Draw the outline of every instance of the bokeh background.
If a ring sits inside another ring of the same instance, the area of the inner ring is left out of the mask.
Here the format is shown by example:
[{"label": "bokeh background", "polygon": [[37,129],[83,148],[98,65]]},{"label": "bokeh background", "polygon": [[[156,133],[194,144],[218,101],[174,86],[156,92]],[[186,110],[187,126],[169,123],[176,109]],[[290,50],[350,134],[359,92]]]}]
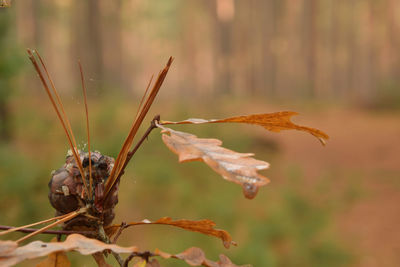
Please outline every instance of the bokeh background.
[{"label": "bokeh background", "polygon": [[[257,158],[271,162],[271,168],[263,173],[273,181],[252,201],[244,199],[239,186],[226,182],[202,163],[178,164],[177,159],[161,142],[156,130],[132,160],[122,180],[116,222],[159,218],[163,216],[191,219],[210,218],[220,227],[229,231],[240,246],[226,250],[219,240],[165,226],[139,226],[126,231],[120,241],[120,245],[137,245],[143,249],[159,248],[174,254],[192,246],[202,247],[210,259],[216,260],[220,253],[226,254],[237,264],[251,263],[255,267],[298,266],[400,266],[400,248],[400,180],[400,2],[395,0],[241,0],[158,0],[75,1],[71,0],[25,0],[12,2],[10,7],[0,9],[0,225],[21,225],[51,217],[55,213],[47,201],[47,186],[51,171],[62,166],[68,147],[66,138],[25,52],[26,48],[38,49],[43,56],[61,94],[81,149],[86,145],[84,112],[77,60],[82,61],[88,88],[93,147],[107,155],[116,156],[129,129],[143,91],[152,74],[157,74],[171,55],[175,60],[157,100],[150,112],[148,122],[155,113],[168,120],[181,120],[189,117],[218,118],[236,115],[291,110],[302,114],[293,121],[326,131],[332,137],[325,148],[309,135],[297,132],[270,133],[256,126],[220,125],[183,126],[178,128],[200,136],[223,139],[225,147],[242,152],[254,152]],[[94,266],[93,259],[70,253],[74,266]],[[163,266],[187,266],[175,260],[161,261]],[[31,261],[20,266],[29,266],[38,261]],[[42,241],[51,239],[43,234]],[[7,237],[18,238],[19,233]]]}]

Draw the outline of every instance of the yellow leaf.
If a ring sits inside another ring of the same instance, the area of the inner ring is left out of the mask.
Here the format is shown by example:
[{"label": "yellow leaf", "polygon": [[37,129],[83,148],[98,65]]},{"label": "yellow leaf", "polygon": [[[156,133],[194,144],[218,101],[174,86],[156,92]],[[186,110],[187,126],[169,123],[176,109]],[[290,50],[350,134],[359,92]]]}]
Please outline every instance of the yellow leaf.
[{"label": "yellow leaf", "polygon": [[144,260],[136,263],[135,263],[134,267],[146,267],[146,261]]}]

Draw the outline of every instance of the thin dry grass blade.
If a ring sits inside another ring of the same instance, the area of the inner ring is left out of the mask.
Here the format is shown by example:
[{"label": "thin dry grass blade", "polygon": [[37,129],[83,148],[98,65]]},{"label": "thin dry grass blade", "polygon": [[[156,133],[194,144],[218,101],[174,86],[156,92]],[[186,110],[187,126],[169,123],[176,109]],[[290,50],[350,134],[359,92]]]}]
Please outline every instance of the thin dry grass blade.
[{"label": "thin dry grass blade", "polygon": [[80,62],[78,60],[78,66],[79,64],[81,78],[83,94],[84,98],[85,110],[86,118],[87,136],[88,144],[89,164],[89,198],[92,199],[92,183],[93,185],[92,176],[92,172],[91,153],[91,145],[90,136],[89,117],[88,111],[87,96],[87,89],[86,89],[84,77],[82,67]]},{"label": "thin dry grass blade", "polygon": [[72,219],[86,211],[86,209],[84,208],[77,211],[73,212],[61,219],[49,225],[39,229],[36,231],[21,238],[16,241],[18,243],[19,243],[44,231],[51,228],[56,226],[64,222]]},{"label": "thin dry grass blade", "polygon": [[[33,64],[38,74],[48,96],[58,117],[66,135],[67,135],[67,139],[71,149],[76,162],[77,162],[80,173],[82,177],[82,180],[85,186],[86,193],[88,194],[88,190],[83,169],[80,158],[77,154],[76,142],[72,133],[71,127],[64,111],[64,119],[60,112],[55,101],[44,76],[40,68],[32,51],[29,49],[27,50],[29,57]],[[45,70],[48,77],[52,84],[52,88],[55,93],[59,103],[62,110],[64,110],[61,101],[53,84],[50,77],[49,73],[48,73],[43,61],[38,53],[35,51],[33,52],[38,56],[40,61],[42,65]],[[72,135],[72,140],[71,138]]]},{"label": "thin dry grass blade", "polygon": [[67,213],[69,214],[60,215],[62,216],[55,217],[41,221],[26,225],[18,227],[13,228],[2,232],[0,232],[0,236],[3,235],[20,230],[21,229],[30,227],[45,223],[47,223],[56,220],[61,219],[71,214],[72,213]]},{"label": "thin dry grass blade", "polygon": [[152,75],[147,86],[145,91],[142,97],[139,105],[135,116],[135,120],[136,120],[142,107],[144,101],[146,97],[152,81],[154,76],[155,75]]},{"label": "thin dry grass blade", "polygon": [[53,92],[56,97],[56,99],[60,108],[65,122],[70,135],[72,139],[72,142],[75,148],[76,149],[77,149],[77,145],[75,137],[74,137],[71,125],[67,116],[63,105],[60,97],[57,90],[56,91],[55,85],[48,71],[43,59],[42,58],[37,50],[34,50],[33,53],[36,54],[39,59],[49,81]]},{"label": "thin dry grass blade", "polygon": [[131,146],[132,146],[133,140],[140,126],[143,121],[155,98],[165,78],[172,63],[173,59],[174,58],[170,57],[164,69],[160,72],[156,81],[148,97],[147,98],[145,103],[139,114],[136,118],[126,139],[118,155],[117,159],[110,175],[105,186],[105,193],[104,197],[106,198],[111,189],[115,183],[123,167],[126,160],[127,155]]}]

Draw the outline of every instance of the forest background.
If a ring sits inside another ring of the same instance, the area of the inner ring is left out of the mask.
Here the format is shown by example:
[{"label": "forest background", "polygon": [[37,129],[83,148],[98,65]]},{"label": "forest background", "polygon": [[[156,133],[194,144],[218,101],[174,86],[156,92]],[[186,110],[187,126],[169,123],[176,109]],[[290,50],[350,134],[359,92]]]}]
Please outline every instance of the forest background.
[{"label": "forest background", "polygon": [[[127,231],[121,241],[121,245],[137,245],[143,249],[161,248],[175,253],[193,245],[205,248],[210,258],[216,258],[219,253],[227,254],[237,264],[251,263],[255,266],[394,266],[400,264],[399,194],[400,116],[400,2],[395,0],[300,0],[296,1],[280,0],[173,0],[167,1],[121,0],[115,1],[26,0],[11,2],[11,6],[0,10],[0,223],[8,225],[21,225],[51,217],[54,212],[47,200],[47,185],[52,170],[61,167],[68,147],[62,130],[25,52],[26,48],[38,49],[44,58],[66,105],[75,133],[82,147],[86,145],[84,112],[77,59],[82,62],[88,87],[93,147],[106,155],[116,156],[127,133],[143,92],[151,75],[159,70],[170,56],[176,57],[173,66],[150,114],[160,114],[163,119],[179,120],[191,117],[216,118],[234,115],[292,110],[302,113],[293,121],[322,129],[332,137],[327,146],[322,148],[313,138],[301,133],[267,134],[261,129],[231,125],[185,126],[185,130],[202,137],[214,137],[223,140],[226,147],[242,152],[254,152],[257,158],[271,162],[271,168],[263,173],[273,181],[252,202],[243,198],[239,188],[222,180],[207,167],[199,163],[178,164],[175,156],[164,147],[157,133],[153,133],[132,161],[122,182],[116,222],[159,218],[163,216],[192,219],[210,218],[229,232],[240,245],[227,251],[215,239],[158,226],[143,226]],[[94,260],[74,255],[73,261],[94,265]],[[163,266],[182,266],[175,262],[163,262]]]}]

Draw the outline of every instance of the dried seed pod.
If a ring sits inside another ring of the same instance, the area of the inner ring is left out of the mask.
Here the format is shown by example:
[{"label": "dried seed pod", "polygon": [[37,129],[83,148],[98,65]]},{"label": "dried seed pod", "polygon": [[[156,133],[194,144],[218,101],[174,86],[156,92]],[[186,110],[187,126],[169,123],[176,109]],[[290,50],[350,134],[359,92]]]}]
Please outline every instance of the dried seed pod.
[{"label": "dried seed pod", "polygon": [[91,159],[89,159],[89,153],[79,151],[79,155],[84,169],[87,183],[89,186],[89,160],[91,160],[92,178],[92,198],[86,195],[80,172],[74,158],[70,152],[67,155],[65,165],[52,173],[52,177],[49,183],[49,199],[51,204],[56,210],[58,215],[65,214],[76,210],[82,207],[89,207],[88,214],[91,216],[79,216],[68,222],[64,226],[65,229],[86,228],[95,228],[99,224],[107,225],[111,223],[114,218],[114,208],[118,202],[118,185],[117,183],[109,195],[106,200],[103,195],[104,189],[104,185],[108,178],[114,165],[114,158],[103,155],[99,152],[91,152]]}]

